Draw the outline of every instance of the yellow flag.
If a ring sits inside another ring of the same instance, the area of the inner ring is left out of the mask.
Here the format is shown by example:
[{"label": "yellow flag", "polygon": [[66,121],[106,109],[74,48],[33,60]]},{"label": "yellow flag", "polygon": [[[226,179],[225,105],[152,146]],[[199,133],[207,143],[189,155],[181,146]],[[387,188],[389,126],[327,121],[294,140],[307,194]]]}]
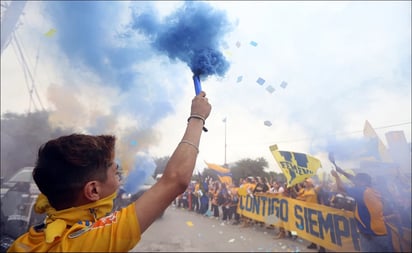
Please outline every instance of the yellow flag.
[{"label": "yellow flag", "polygon": [[230,185],[232,184],[232,174],[229,169],[223,167],[216,164],[208,163],[205,160],[205,162],[209,169],[213,170],[216,174],[221,182]]},{"label": "yellow flag", "polygon": [[57,31],[58,30],[51,28],[53,29],[51,29],[43,35],[47,36],[45,37],[52,37]]},{"label": "yellow flag", "polygon": [[321,167],[321,163],[318,159],[307,154],[287,151],[279,151],[277,145],[273,145],[269,147],[271,152],[275,159],[285,176],[287,180],[287,186],[289,187],[295,185],[316,174],[317,170]]}]

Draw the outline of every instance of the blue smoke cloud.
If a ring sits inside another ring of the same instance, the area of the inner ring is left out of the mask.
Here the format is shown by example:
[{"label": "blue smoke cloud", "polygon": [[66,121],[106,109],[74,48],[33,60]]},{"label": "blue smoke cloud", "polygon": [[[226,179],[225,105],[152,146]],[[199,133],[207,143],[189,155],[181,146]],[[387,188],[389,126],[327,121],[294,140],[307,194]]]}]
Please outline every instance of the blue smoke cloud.
[{"label": "blue smoke cloud", "polygon": [[229,68],[229,63],[218,49],[225,43],[221,40],[225,34],[231,31],[233,27],[228,20],[225,12],[213,9],[208,3],[194,1],[186,1],[181,7],[161,21],[157,16],[153,9],[133,9],[133,20],[130,25],[132,29],[142,33],[151,39],[153,47],[162,53],[166,53],[169,58],[173,60],[179,59],[187,64],[193,73],[203,79],[210,75],[217,75],[223,77]]},{"label": "blue smoke cloud", "polygon": [[136,193],[139,189],[149,177],[153,175],[154,171],[155,171],[156,165],[152,157],[144,153],[139,153],[136,157],[135,161],[134,166],[128,173],[125,179],[123,186],[124,190],[129,193]]},{"label": "blue smoke cloud", "polygon": [[[61,51],[66,55],[68,60],[72,66],[80,71],[92,72],[102,80],[101,85],[116,87],[120,90],[122,100],[112,107],[112,115],[120,115],[126,113],[139,120],[139,124],[143,127],[150,127],[173,110],[173,104],[167,98],[181,95],[178,89],[171,90],[164,89],[164,79],[151,78],[156,73],[144,73],[142,69],[136,71],[136,66],[144,64],[163,55],[172,60],[179,60],[187,64],[195,75],[203,79],[210,75],[224,76],[230,65],[218,48],[223,44],[222,37],[233,28],[228,21],[225,12],[213,9],[208,3],[198,2],[183,2],[182,7],[163,20],[151,2],[93,1],[44,1],[44,15],[48,17],[57,31],[55,38]],[[167,68],[162,74],[166,75],[171,68],[164,62],[155,61]],[[102,125],[97,125],[89,131],[102,131]]]},{"label": "blue smoke cloud", "polygon": [[372,139],[368,139],[363,137],[361,138],[349,138],[341,140],[329,139],[327,143],[324,147],[323,151],[325,151],[333,153],[336,159],[341,161],[344,160],[357,160],[363,157],[373,157],[378,160],[380,159],[380,156],[378,148],[378,141],[376,138]]},{"label": "blue smoke cloud", "polygon": [[[57,41],[59,48],[66,56],[72,67],[81,71],[92,72],[102,80],[100,85],[115,87],[120,90],[122,99],[118,104],[112,107],[112,115],[120,115],[126,113],[137,119],[142,127],[149,127],[173,111],[173,105],[167,98],[180,95],[178,89],[170,91],[161,88],[164,80],[152,79],[148,80],[147,76],[154,73],[144,73],[136,69],[136,65],[148,62],[158,55],[146,41],[125,32],[127,20],[121,20],[121,15],[125,15],[127,8],[126,4],[134,4],[120,1],[43,1],[44,15],[48,17],[57,33],[54,39]],[[94,132],[105,131],[96,121],[96,126],[89,131]]]},{"label": "blue smoke cloud", "polygon": [[103,80],[106,80],[106,84],[116,85],[125,90],[136,84],[134,80],[140,75],[131,69],[134,63],[148,59],[152,55],[146,50],[139,48],[127,46],[114,46],[109,42],[115,40],[120,41],[128,38],[119,36],[119,31],[114,30],[118,28],[106,17],[117,17],[119,13],[123,13],[121,4],[115,2],[95,1],[51,1],[45,3],[45,9],[52,20],[58,33],[57,38],[61,49],[70,59],[74,59],[79,64],[89,67],[101,76]]}]

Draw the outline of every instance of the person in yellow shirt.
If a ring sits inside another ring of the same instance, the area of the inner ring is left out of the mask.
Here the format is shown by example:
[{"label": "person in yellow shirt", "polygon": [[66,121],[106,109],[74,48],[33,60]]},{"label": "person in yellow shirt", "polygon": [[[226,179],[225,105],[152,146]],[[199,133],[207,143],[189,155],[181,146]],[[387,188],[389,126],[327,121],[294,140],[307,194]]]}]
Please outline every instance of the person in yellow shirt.
[{"label": "person in yellow shirt", "polygon": [[233,225],[238,225],[240,222],[240,216],[238,212],[237,213],[237,208],[239,201],[239,197],[238,192],[239,188],[232,184],[229,189],[230,196],[231,200],[230,206],[229,217],[234,219]]},{"label": "person in yellow shirt", "polygon": [[192,210],[196,212],[197,213],[199,213],[200,208],[199,199],[201,197],[199,192],[200,188],[200,180],[198,180],[195,185],[194,187],[192,201]]},{"label": "person in yellow shirt", "polygon": [[[304,182],[304,186],[297,194],[297,195],[296,199],[311,203],[318,203],[318,199],[317,194],[315,190],[314,184],[312,179],[311,178],[307,178]],[[309,249],[317,249],[317,245],[315,243],[312,243],[306,247]]]},{"label": "person in yellow shirt", "polygon": [[[255,188],[256,184],[253,181],[253,177],[249,177],[245,178],[243,183],[240,187],[242,192],[243,191],[246,192],[247,195],[249,195],[249,197],[253,198],[253,192]],[[241,217],[242,225],[240,226],[244,227],[247,227],[251,225],[252,225],[253,220],[242,215]]]},{"label": "person in yellow shirt", "polygon": [[302,188],[298,191],[296,199],[312,203],[318,203],[317,194],[314,186],[313,181],[311,178],[307,178],[304,182],[304,187]]},{"label": "person in yellow shirt", "polygon": [[167,164],[163,175],[155,184],[133,203],[119,210],[113,210],[113,201],[120,186],[119,167],[115,162],[115,147],[116,137],[112,135],[99,135],[73,134],[50,140],[39,148],[36,165],[33,171],[33,178],[41,192],[35,206],[36,212],[45,212],[47,216],[43,224],[31,227],[29,231],[18,238],[9,248],[8,252],[110,252],[126,252],[132,249],[141,239],[141,235],[163,212],[178,195],[184,192],[189,185],[197,157],[201,134],[205,121],[211,112],[211,106],[203,91],[192,99],[191,112],[184,134]]}]

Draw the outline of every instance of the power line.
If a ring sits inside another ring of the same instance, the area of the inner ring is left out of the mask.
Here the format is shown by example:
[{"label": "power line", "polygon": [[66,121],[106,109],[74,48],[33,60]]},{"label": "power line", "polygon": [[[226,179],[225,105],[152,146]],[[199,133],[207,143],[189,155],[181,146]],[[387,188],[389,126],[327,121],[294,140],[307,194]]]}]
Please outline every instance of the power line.
[{"label": "power line", "polygon": [[[305,137],[294,139],[289,139],[277,141],[266,141],[263,143],[291,143],[295,142],[312,141],[318,139],[320,139],[326,136],[339,136],[350,135],[354,134],[363,133],[363,130],[355,130],[357,131],[340,132],[328,134],[326,134],[323,136],[315,138],[311,137]],[[404,123],[400,123],[382,126],[376,127],[374,127],[375,131],[377,129],[384,129],[398,126],[411,125],[411,122],[402,122]],[[232,142],[231,146],[246,145],[253,145],[253,144],[249,142],[246,144],[233,144]],[[258,143],[254,143],[257,145],[258,144],[262,144],[262,142]]]},{"label": "power line", "polygon": [[381,129],[388,128],[396,126],[399,126],[411,124],[411,122],[403,122],[405,123],[401,123],[390,125],[379,127],[375,127],[375,129]]},{"label": "power line", "polygon": [[20,62],[23,68],[23,73],[24,71],[26,81],[26,85],[30,85],[27,83],[31,82],[31,87],[29,88],[28,86],[29,92],[30,100],[29,109],[29,113],[31,108],[31,104],[36,107],[35,102],[33,98],[33,92],[34,92],[42,110],[44,110],[45,109],[43,105],[40,97],[35,85],[35,81],[27,62],[23,51],[15,32],[13,32],[13,40],[14,44],[16,44],[20,58]]},{"label": "power line", "polygon": [[1,15],[1,54],[3,54],[3,52],[7,47],[10,43],[12,34],[15,30],[20,17],[23,12],[24,9],[27,1],[11,1],[6,4],[2,5],[3,9]]}]

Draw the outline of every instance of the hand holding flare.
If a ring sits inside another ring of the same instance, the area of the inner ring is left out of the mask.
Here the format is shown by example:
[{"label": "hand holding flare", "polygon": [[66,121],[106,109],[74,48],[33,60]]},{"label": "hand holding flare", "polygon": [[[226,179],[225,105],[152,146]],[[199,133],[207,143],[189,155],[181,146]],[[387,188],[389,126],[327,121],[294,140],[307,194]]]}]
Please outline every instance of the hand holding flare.
[{"label": "hand holding flare", "polygon": [[[194,75],[193,78],[195,90],[195,94],[198,95],[199,95],[202,90],[199,76],[198,75]],[[208,130],[204,125],[203,130],[204,132],[208,132]]]}]

